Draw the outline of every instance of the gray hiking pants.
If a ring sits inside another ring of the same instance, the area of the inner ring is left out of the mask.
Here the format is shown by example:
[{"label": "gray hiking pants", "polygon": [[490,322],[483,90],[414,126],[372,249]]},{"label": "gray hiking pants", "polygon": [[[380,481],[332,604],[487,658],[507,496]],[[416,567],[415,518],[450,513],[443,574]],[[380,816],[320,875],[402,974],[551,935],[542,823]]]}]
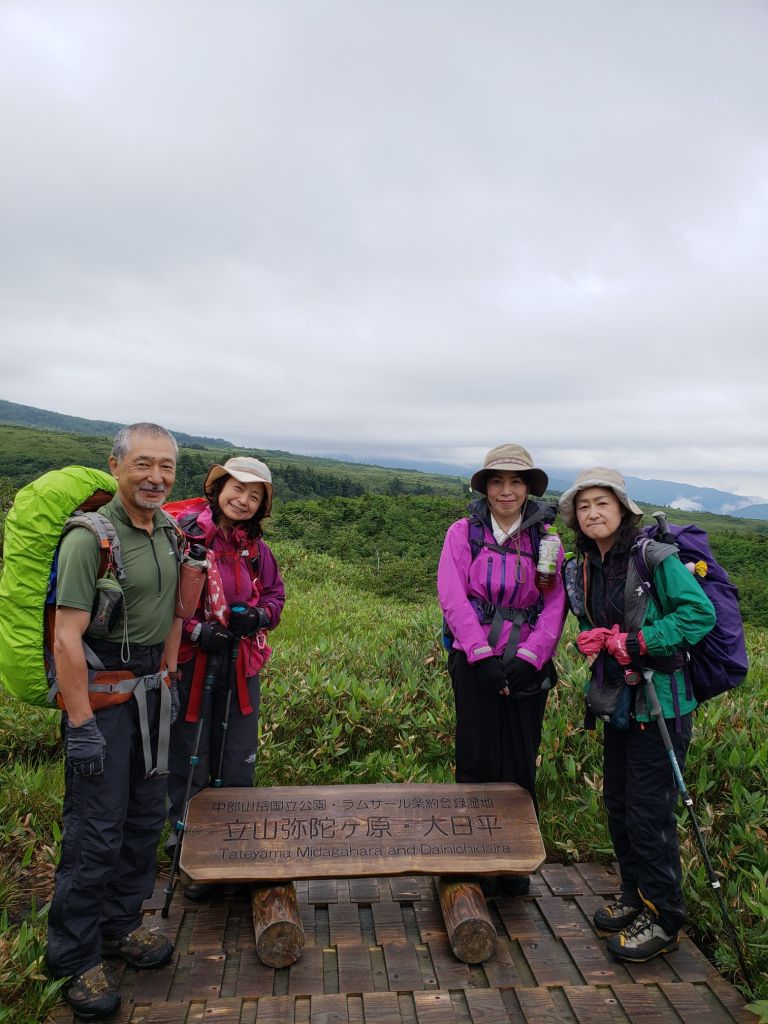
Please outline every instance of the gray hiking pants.
[{"label": "gray hiking pants", "polygon": [[[224,661],[206,707],[204,695],[201,709],[202,727],[197,754],[199,759],[193,772],[190,796],[211,785],[218,775],[223,740],[224,747],[221,776],[223,786],[238,787],[252,787],[257,752],[260,693],[259,674],[248,679],[247,684],[253,713],[246,715],[241,713],[236,684],[232,691],[227,730],[222,729],[226,708],[227,694],[230,688],[229,663]],[[180,710],[176,721],[171,727],[168,788],[169,809],[168,818],[174,830],[169,838],[168,847],[175,845],[176,836],[175,825],[183,817],[185,792],[190,768],[190,758],[194,749],[198,723],[185,721],[194,669],[194,660],[182,666],[182,676],[179,686]]]},{"label": "gray hiking pants", "polygon": [[[106,743],[104,772],[94,776],[78,776],[66,765],[63,813],[64,830],[48,922],[47,963],[53,978],[82,973],[102,961],[102,939],[121,938],[142,924],[142,904],[153,892],[156,870],[156,850],[164,820],[166,777],[146,776],[137,705],[134,699],[94,713]],[[148,712],[156,751],[159,692],[147,692]]]}]

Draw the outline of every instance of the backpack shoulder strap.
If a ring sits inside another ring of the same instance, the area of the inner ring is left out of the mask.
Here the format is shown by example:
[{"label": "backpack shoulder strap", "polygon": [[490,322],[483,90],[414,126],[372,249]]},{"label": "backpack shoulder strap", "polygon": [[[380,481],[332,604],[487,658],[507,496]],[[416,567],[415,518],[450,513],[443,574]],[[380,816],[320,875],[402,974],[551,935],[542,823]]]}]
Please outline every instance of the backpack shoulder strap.
[{"label": "backpack shoulder strap", "polygon": [[169,538],[178,562],[180,563],[183,561],[187,543],[185,531],[178,521],[161,508],[160,511],[164,520],[162,527],[166,529],[169,533]]},{"label": "backpack shoulder strap", "polygon": [[67,519],[61,532],[62,537],[75,528],[87,528],[96,539],[99,548],[100,558],[98,577],[102,577],[111,568],[120,582],[125,579],[120,540],[113,523],[102,514],[96,511],[76,511]]},{"label": "backpack shoulder strap", "polygon": [[477,558],[485,543],[484,525],[480,519],[473,515],[468,516],[468,542],[470,547],[471,559],[472,563]]}]

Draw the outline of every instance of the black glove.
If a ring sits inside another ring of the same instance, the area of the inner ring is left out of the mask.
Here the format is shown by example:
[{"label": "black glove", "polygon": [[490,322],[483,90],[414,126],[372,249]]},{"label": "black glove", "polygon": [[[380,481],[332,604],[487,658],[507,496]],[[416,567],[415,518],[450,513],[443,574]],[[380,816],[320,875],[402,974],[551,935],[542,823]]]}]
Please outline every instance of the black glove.
[{"label": "black glove", "polygon": [[474,663],[474,668],[479,682],[486,688],[488,692],[498,696],[507,685],[502,668],[501,658],[495,656],[491,656]]},{"label": "black glove", "polygon": [[91,718],[78,727],[74,727],[68,720],[66,738],[66,758],[68,764],[76,775],[87,776],[99,775],[103,773],[106,742],[98,726],[95,718]]},{"label": "black glove", "polygon": [[226,650],[232,639],[232,633],[219,624],[214,622],[205,622],[201,626],[198,642],[201,649],[210,653]]},{"label": "black glove", "polygon": [[234,635],[240,637],[249,637],[259,630],[267,627],[270,623],[270,618],[268,613],[265,609],[252,607],[242,608],[235,607],[231,609],[229,626]]},{"label": "black glove", "polygon": [[506,680],[512,697],[521,697],[533,695],[540,690],[540,670],[529,662],[519,657],[515,657],[505,671]]}]

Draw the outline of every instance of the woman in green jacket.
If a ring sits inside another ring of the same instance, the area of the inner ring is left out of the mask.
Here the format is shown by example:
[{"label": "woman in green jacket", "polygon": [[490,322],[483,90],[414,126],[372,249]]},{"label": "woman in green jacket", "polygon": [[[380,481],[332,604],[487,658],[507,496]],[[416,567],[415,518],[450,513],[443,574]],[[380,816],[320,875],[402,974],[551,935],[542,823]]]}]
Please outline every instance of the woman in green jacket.
[{"label": "woman in green jacket", "polygon": [[615,933],[607,948],[621,959],[640,962],[677,948],[677,934],[686,917],[675,815],[677,792],[672,770],[659,729],[651,721],[638,666],[650,668],[678,761],[682,768],[692,732],[692,713],[697,704],[682,674],[683,649],[704,637],[716,623],[713,605],[680,559],[674,546],[648,541],[643,550],[656,598],[643,589],[632,551],[643,511],[627,496],[624,478],[615,470],[597,467],[584,471],[560,498],[560,512],[566,524],[575,528],[579,557],[566,567],[566,586],[572,609],[582,626],[577,645],[591,665],[591,680],[587,690],[587,714],[604,720],[604,795],[611,837],[620,868],[621,893],[593,916],[598,928]]}]

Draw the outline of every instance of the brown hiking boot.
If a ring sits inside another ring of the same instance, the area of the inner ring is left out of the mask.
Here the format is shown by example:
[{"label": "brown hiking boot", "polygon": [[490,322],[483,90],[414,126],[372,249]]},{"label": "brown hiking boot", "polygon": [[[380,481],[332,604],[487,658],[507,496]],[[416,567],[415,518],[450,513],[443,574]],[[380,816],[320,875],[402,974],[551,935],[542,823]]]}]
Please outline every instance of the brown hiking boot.
[{"label": "brown hiking boot", "polygon": [[643,907],[631,902],[625,895],[618,895],[612,901],[595,911],[593,918],[595,925],[603,931],[620,932],[630,925],[641,913]]},{"label": "brown hiking boot", "polygon": [[73,977],[62,993],[64,998],[79,1019],[87,1021],[103,1019],[114,1014],[120,1006],[121,998],[114,983],[105,972],[103,964],[99,963],[82,974]]},{"label": "brown hiking boot", "polygon": [[139,969],[159,967],[168,962],[173,954],[173,945],[167,938],[153,930],[140,926],[132,932],[120,939],[103,939],[102,946],[104,955],[121,958],[131,965]]}]

